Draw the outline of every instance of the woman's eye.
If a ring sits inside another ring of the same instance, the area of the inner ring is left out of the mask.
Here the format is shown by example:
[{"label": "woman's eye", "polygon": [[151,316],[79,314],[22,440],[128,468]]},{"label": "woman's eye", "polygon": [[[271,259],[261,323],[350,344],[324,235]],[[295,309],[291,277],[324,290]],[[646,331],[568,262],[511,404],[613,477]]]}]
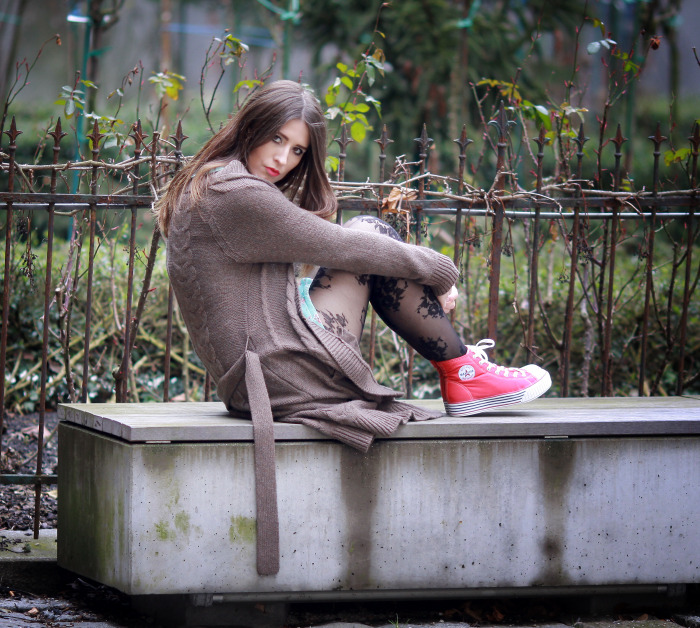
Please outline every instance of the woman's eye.
[{"label": "woman's eye", "polygon": [[304,149],[298,147],[294,149],[294,151],[295,155],[299,156],[303,156],[304,152],[305,152]]},{"label": "woman's eye", "polygon": [[275,135],[272,140],[273,142],[277,143],[281,143],[282,140],[280,136],[279,135]]}]

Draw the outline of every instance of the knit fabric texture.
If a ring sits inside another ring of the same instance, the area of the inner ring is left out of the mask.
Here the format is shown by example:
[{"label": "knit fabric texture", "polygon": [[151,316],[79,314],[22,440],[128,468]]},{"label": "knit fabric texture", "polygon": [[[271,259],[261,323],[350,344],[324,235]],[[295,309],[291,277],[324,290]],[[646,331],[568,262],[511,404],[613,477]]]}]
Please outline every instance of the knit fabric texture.
[{"label": "knit fabric texture", "polygon": [[[274,185],[250,174],[240,162],[232,161],[225,167],[208,175],[207,191],[202,201],[193,205],[187,191],[172,216],[167,243],[167,265],[169,276],[194,348],[216,384],[218,394],[232,416],[253,420],[265,446],[255,440],[256,478],[259,464],[269,469],[257,483],[258,569],[275,574],[276,539],[268,531],[277,528],[276,491],[274,483],[274,447],[269,446],[272,420],[306,424],[361,451],[367,450],[375,436],[388,436],[402,423],[436,417],[435,412],[397,401],[398,393],[378,383],[361,354],[358,339],[348,332],[339,336],[304,318],[293,269],[296,262],[366,274],[407,278],[432,287],[440,295],[456,283],[458,272],[450,258],[425,247],[402,243],[382,234],[342,228],[292,204]],[[260,509],[262,504],[274,504],[274,510]]]}]

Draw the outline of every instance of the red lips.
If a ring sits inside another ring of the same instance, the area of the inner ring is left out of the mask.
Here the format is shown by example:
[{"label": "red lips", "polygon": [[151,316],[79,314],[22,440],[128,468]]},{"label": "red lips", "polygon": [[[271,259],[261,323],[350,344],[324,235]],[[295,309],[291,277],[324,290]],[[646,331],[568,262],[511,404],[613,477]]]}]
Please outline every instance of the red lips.
[{"label": "red lips", "polygon": [[275,177],[279,176],[280,172],[277,170],[273,168],[269,167],[265,167],[266,170],[270,176]]}]

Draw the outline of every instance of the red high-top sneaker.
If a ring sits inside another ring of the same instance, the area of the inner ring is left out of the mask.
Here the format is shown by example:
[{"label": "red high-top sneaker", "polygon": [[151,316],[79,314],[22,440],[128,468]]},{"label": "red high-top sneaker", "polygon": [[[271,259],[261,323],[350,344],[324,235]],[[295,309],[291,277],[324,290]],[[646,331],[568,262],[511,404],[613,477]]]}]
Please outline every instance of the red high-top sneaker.
[{"label": "red high-top sneaker", "polygon": [[490,339],[482,339],[475,345],[468,345],[466,354],[457,358],[432,363],[439,372],[441,392],[447,414],[455,416],[466,416],[476,414],[497,407],[529,402],[545,393],[551,387],[551,378],[548,372],[538,366],[530,364],[520,368],[503,367],[490,362],[484,350],[492,347],[496,344]]}]

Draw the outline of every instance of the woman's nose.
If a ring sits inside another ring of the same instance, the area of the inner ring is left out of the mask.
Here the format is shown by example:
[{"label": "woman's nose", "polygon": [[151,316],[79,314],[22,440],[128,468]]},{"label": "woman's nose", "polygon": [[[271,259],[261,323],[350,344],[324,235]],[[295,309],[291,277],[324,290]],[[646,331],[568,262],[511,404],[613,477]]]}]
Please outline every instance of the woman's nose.
[{"label": "woman's nose", "polygon": [[286,164],[288,157],[289,151],[286,147],[282,147],[275,153],[275,158],[278,163],[282,165]]}]

